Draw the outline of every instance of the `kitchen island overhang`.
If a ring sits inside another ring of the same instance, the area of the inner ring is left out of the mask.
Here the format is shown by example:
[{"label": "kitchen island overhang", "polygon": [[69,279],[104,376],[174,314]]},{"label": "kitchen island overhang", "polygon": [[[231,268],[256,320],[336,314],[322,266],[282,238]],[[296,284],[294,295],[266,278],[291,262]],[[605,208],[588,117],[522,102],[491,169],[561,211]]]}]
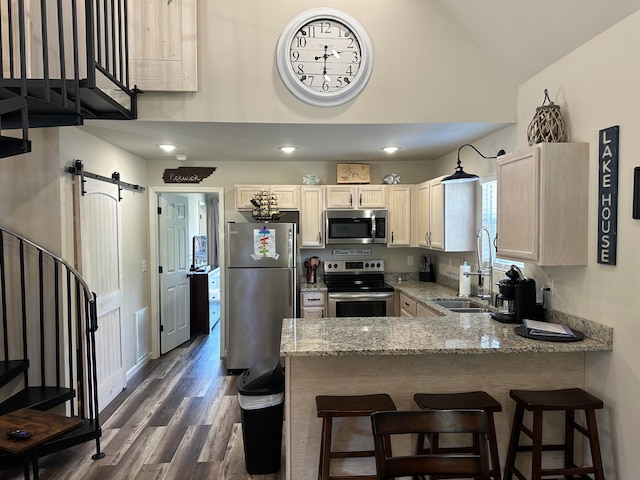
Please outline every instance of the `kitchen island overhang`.
[{"label": "kitchen island overhang", "polygon": [[[286,385],[285,405],[286,429],[286,459],[287,479],[317,479],[317,470],[321,423],[315,412],[315,395],[350,395],[370,393],[389,393],[399,409],[415,409],[413,393],[434,392],[442,393],[485,390],[503,405],[503,412],[495,417],[501,463],[505,458],[513,406],[509,396],[509,389],[548,389],[577,387],[586,388],[586,353],[612,350],[612,335],[608,326],[591,325],[589,331],[598,331],[601,326],[603,334],[568,343],[544,342],[522,338],[513,332],[514,326],[502,324],[491,319],[488,314],[467,314],[451,313],[436,317],[422,318],[408,317],[329,318],[313,319],[284,319],[281,340],[281,354],[285,359]],[[351,448],[371,446],[369,419],[359,419],[359,423],[338,423],[336,441]],[[363,459],[335,469],[341,474],[372,471],[373,466],[369,459]],[[560,426],[549,431],[557,435],[562,422],[552,422]]]}]

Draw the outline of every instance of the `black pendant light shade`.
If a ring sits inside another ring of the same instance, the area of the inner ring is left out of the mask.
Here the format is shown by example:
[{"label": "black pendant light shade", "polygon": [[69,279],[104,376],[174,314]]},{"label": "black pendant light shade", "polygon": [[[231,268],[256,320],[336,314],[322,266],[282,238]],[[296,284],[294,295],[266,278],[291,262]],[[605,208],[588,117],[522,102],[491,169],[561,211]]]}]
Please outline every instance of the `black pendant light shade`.
[{"label": "black pendant light shade", "polygon": [[457,165],[453,174],[442,179],[441,182],[454,183],[460,183],[467,182],[478,181],[479,179],[478,175],[472,174],[465,172],[461,164],[460,155],[460,150],[464,147],[468,146],[472,148],[481,156],[486,159],[494,159],[501,155],[505,153],[504,149],[499,151],[496,156],[486,156],[477,150],[473,145],[469,144],[465,144],[458,148],[458,152]]}]

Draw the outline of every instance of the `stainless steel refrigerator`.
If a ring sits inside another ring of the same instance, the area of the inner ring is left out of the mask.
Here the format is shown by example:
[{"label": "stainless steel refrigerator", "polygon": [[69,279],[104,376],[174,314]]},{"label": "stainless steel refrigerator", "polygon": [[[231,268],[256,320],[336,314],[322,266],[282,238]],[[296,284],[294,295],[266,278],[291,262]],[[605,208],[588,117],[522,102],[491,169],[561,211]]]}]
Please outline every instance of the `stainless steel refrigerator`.
[{"label": "stainless steel refrigerator", "polygon": [[295,317],[296,307],[296,223],[238,223],[228,222],[226,230],[226,293],[227,349],[226,366],[227,370],[240,370],[249,368],[259,361],[271,355],[279,355],[282,319]]}]

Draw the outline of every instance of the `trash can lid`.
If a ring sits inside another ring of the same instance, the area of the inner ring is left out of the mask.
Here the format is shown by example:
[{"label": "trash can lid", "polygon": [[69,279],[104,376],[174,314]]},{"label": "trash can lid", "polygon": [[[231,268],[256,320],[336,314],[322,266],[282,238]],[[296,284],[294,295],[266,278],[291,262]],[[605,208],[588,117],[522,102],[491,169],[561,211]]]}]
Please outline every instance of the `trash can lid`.
[{"label": "trash can lid", "polygon": [[278,357],[274,356],[270,356],[257,363],[246,371],[238,378],[237,383],[238,393],[245,395],[263,395],[284,392],[284,373]]}]

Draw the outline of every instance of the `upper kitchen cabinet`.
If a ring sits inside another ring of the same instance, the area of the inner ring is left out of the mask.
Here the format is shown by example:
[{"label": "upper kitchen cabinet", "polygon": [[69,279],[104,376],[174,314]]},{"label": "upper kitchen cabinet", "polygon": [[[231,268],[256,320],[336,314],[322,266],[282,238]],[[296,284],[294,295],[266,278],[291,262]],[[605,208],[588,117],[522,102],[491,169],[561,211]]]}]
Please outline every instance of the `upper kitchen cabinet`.
[{"label": "upper kitchen cabinet", "polygon": [[277,197],[279,211],[296,211],[300,209],[299,196],[300,186],[296,185],[235,185],[235,200],[236,210],[241,211],[250,211],[254,208],[251,201],[257,193],[266,191]]},{"label": "upper kitchen cabinet", "polygon": [[536,265],[587,265],[588,209],[588,143],[542,143],[499,157],[497,161],[497,255],[502,258],[517,260]]},{"label": "upper kitchen cabinet", "polygon": [[412,198],[415,194],[415,186],[411,185],[392,185],[388,187],[388,217],[389,221],[388,234],[388,246],[412,246],[412,215],[415,215],[415,208],[411,207],[415,203]]},{"label": "upper kitchen cabinet", "polygon": [[197,91],[197,20],[195,0],[174,0],[166,2],[135,1],[128,4],[129,32],[129,51],[130,83],[145,91],[171,91],[190,92]]},{"label": "upper kitchen cabinet", "polygon": [[386,196],[386,185],[362,185],[356,186],[340,185],[325,186],[325,203],[326,209],[387,209]]},{"label": "upper kitchen cabinet", "polygon": [[324,248],[324,202],[323,187],[319,186],[300,186],[300,213],[299,217],[300,227],[300,248]]},{"label": "upper kitchen cabinet", "polygon": [[457,183],[441,183],[442,177],[438,177],[419,184],[417,194],[417,204],[418,246],[426,247],[432,249],[453,252],[475,250],[475,182]]}]

